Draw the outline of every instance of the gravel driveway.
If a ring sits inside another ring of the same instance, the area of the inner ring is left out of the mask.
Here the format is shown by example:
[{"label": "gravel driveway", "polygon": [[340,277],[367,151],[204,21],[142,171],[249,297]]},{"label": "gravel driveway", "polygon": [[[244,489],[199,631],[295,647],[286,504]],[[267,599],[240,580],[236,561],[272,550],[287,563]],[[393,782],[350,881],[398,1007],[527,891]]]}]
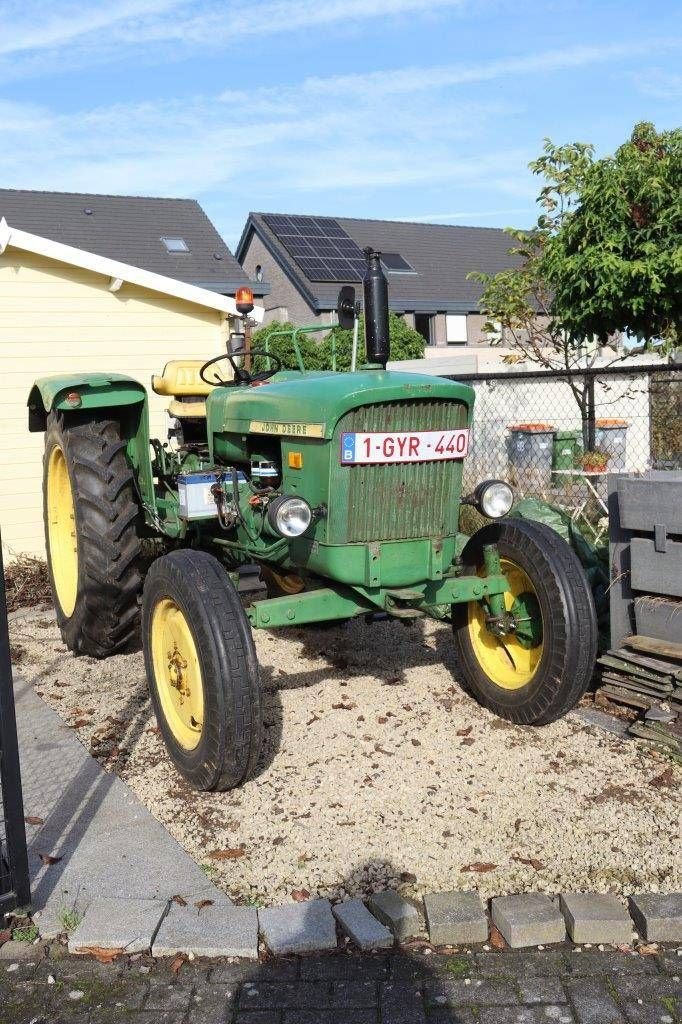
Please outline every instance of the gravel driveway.
[{"label": "gravel driveway", "polygon": [[117,656],[103,662],[71,656],[62,645],[52,611],[30,609],[13,614],[10,625],[16,669],[29,679],[106,768],[119,774],[178,841],[233,898],[255,903],[288,902],[297,891],[328,897],[363,894],[395,883],[406,895],[435,890],[477,888],[483,897],[530,890],[679,891],[682,887],[682,864],[679,854],[680,772],[661,757],[571,718],[542,729],[518,728],[493,717],[460,690],[447,627],[440,624],[386,622],[369,626],[360,621],[328,630],[296,629],[255,633],[265,695],[266,749],[259,776],[237,792],[199,795],[188,788],[167,759],[148,701],[142,654]]}]

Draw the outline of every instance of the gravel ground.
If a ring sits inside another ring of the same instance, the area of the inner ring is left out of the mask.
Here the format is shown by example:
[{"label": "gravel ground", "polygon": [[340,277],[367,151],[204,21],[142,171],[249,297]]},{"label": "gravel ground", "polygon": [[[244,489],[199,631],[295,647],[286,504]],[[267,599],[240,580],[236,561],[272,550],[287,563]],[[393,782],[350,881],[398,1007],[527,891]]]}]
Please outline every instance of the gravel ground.
[{"label": "gravel ground", "polygon": [[483,897],[527,890],[678,891],[682,888],[680,848],[680,772],[660,756],[570,718],[543,729],[518,728],[494,717],[462,692],[458,684],[448,629],[440,624],[386,622],[369,626],[359,621],[328,630],[287,630],[255,633],[265,698],[266,749],[258,778],[232,793],[198,794],[189,789],[168,761],[148,701],[142,654],[121,655],[102,662],[70,655],[61,642],[52,610],[30,609],[14,613],[10,623],[15,665],[109,771],[115,771],[216,882],[236,900],[254,903],[283,903],[304,896],[362,895],[395,883],[407,896],[446,889],[477,888]]}]

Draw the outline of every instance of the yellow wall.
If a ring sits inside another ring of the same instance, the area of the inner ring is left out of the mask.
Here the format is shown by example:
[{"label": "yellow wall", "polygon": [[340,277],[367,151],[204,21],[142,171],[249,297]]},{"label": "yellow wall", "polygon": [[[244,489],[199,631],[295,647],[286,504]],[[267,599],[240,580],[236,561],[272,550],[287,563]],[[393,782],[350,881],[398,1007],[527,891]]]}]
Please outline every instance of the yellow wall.
[{"label": "yellow wall", "polygon": [[[35,377],[68,372],[108,371],[129,374],[148,387],[152,373],[161,373],[165,361],[179,357],[206,358],[225,350],[226,314],[124,283],[119,293],[108,291],[109,278],[8,247],[0,259],[0,520],[5,560],[19,553],[44,554],[41,487],[43,435],[28,433],[26,400]],[[164,411],[170,401],[150,393],[151,436],[165,437]]]}]

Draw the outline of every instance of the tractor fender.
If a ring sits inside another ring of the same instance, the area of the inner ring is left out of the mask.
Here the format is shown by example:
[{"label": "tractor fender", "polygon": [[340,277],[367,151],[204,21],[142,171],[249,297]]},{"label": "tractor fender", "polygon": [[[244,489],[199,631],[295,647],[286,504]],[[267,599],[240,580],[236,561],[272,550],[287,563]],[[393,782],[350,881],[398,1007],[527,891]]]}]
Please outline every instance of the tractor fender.
[{"label": "tractor fender", "polygon": [[[102,409],[132,405],[146,402],[147,395],[144,386],[134,379],[121,374],[91,374],[56,375],[37,379],[30,391],[27,404],[28,408],[29,432],[41,432],[45,430],[47,415],[51,410],[71,411],[93,409]],[[77,391],[81,400],[80,405],[76,406],[66,400],[67,395]]]},{"label": "tractor fender", "polygon": [[[35,381],[28,398],[28,424],[30,432],[45,432],[48,413],[55,410],[73,414],[91,410],[105,419],[112,418],[119,420],[122,438],[126,441],[126,455],[135,475],[137,486],[147,513],[153,517],[155,500],[150,448],[147,392],[144,386],[134,379],[122,374],[91,373],[43,377]],[[78,405],[66,399],[76,391],[81,399]]]}]

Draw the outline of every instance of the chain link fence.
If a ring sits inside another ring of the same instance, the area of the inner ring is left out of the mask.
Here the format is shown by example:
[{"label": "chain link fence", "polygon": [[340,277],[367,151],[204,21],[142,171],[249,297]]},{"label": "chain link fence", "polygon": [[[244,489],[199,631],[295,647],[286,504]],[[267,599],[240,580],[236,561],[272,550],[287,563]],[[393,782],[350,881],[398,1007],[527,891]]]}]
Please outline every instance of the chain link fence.
[{"label": "chain link fence", "polygon": [[537,371],[467,375],[456,378],[470,384],[476,392],[472,446],[465,462],[464,487],[469,491],[482,479],[498,477],[510,481],[518,498],[535,497],[564,508],[574,518],[581,518],[595,525],[606,516],[607,473],[682,468],[682,367],[660,365],[596,368],[576,373]]}]

